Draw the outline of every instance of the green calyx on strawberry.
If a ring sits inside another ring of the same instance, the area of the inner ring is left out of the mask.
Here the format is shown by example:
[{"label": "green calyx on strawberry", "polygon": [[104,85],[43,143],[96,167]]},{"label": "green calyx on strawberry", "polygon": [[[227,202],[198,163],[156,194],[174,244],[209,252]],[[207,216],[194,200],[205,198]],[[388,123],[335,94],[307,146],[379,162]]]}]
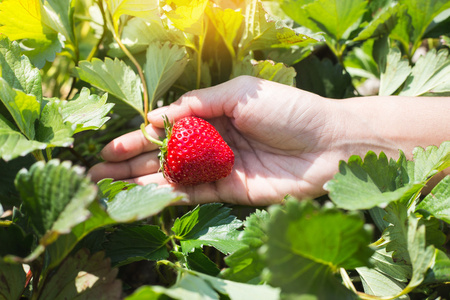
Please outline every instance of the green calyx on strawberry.
[{"label": "green calyx on strawberry", "polygon": [[[203,119],[196,117],[186,117],[181,119],[171,126],[166,116],[164,120],[166,133],[166,138],[162,143],[158,141],[161,151],[160,155],[161,169],[165,177],[169,182],[184,185],[192,185],[216,181],[227,176],[231,173],[234,163],[234,155],[231,149],[212,125]],[[146,134],[145,130],[142,131]]]}]

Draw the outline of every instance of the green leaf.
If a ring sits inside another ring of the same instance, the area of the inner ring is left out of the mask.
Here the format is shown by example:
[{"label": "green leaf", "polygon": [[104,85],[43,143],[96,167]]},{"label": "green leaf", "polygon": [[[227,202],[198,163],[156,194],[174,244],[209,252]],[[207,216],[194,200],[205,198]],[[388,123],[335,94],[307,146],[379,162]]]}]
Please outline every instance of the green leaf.
[{"label": "green leaf", "polygon": [[393,260],[397,263],[401,263],[405,265],[411,265],[410,259],[407,246],[408,222],[408,216],[407,209],[405,205],[397,202],[393,202],[386,208],[387,214],[385,220],[390,223],[390,224],[383,233],[383,239],[388,242],[386,246],[386,252],[392,252],[392,256]]},{"label": "green leaf", "polygon": [[239,283],[222,279],[193,271],[188,271],[184,269],[179,269],[182,273],[178,282],[170,288],[165,288],[161,286],[145,286],[140,288],[133,294],[125,299],[127,300],[159,299],[158,295],[166,295],[172,298],[181,300],[188,299],[209,300],[213,299],[217,300],[222,299],[218,293],[228,296],[228,299],[233,300],[263,299],[266,300],[276,300],[280,299],[280,290],[267,285],[255,285]]},{"label": "green leaf", "polygon": [[63,262],[52,276],[47,280],[45,285],[42,289],[40,296],[41,299],[73,299],[77,298],[84,299],[119,299],[122,292],[122,285],[120,281],[116,279],[118,269],[112,269],[110,265],[109,259],[104,259],[104,252],[98,252],[92,255],[85,249],[82,249],[73,256],[69,257]]},{"label": "green leaf", "polygon": [[287,16],[288,16],[298,24],[307,28],[315,32],[319,32],[324,30],[318,28],[318,24],[314,20],[309,17],[308,12],[304,8],[304,6],[310,3],[314,2],[314,0],[278,0],[280,7]]},{"label": "green leaf", "polygon": [[[161,22],[147,22],[141,18],[133,18],[127,22],[122,31],[121,38],[122,43],[124,44],[131,53],[138,53],[146,50],[149,45],[157,41],[162,43],[169,42],[176,45],[184,45],[188,44],[192,49],[193,46],[182,32],[178,30],[167,30]],[[119,44],[111,44],[107,55],[114,57],[121,57],[125,55],[118,45]]]},{"label": "green leaf", "polygon": [[[196,76],[192,76],[192,74],[196,74],[198,66],[197,67],[198,56],[196,55],[191,59],[190,58],[184,70],[184,73],[180,76],[175,84],[178,86],[182,87],[183,90],[193,90],[197,88],[197,81]],[[201,74],[200,87],[207,87],[212,85],[212,76],[210,68],[209,63],[202,61],[201,64]]]},{"label": "green leaf", "polygon": [[219,268],[218,267],[214,262],[209,259],[209,257],[204,254],[201,249],[197,248],[192,252],[187,253],[186,258],[187,267],[191,270],[192,270],[205,274],[212,276],[217,276],[220,272]]},{"label": "green leaf", "polygon": [[392,255],[395,262],[399,262],[401,260],[412,267],[412,275],[410,281],[407,286],[398,296],[408,293],[421,284],[425,277],[427,271],[434,260],[435,247],[426,245],[426,226],[413,214],[408,215],[406,205],[399,203],[393,203],[386,209],[388,213],[386,220],[392,224],[383,232],[383,237],[387,242],[386,251],[394,251]]},{"label": "green leaf", "polygon": [[115,224],[117,222],[109,217],[109,216],[99,202],[93,201],[88,208],[90,213],[89,218],[75,226],[71,229],[70,233],[66,234],[60,235],[55,242],[46,247],[46,252],[49,258],[48,268],[53,268],[58,266],[82,239],[90,233],[97,229]]},{"label": "green leaf", "polygon": [[429,215],[427,212],[426,215],[416,214],[416,216],[420,218],[421,225],[424,225],[426,229],[426,245],[432,245],[436,248],[442,249],[446,241],[446,234],[442,230],[442,222],[438,219],[434,217]]},{"label": "green leaf", "polygon": [[239,237],[239,239],[243,242],[244,246],[225,258],[225,262],[229,267],[221,271],[221,277],[229,280],[241,282],[257,282],[261,281],[261,274],[266,265],[264,260],[261,255],[259,250],[267,241],[267,225],[269,222],[269,214],[265,211],[258,210],[246,218],[245,225],[245,229]]},{"label": "green leaf", "polygon": [[52,160],[47,163],[41,162],[37,162],[28,170],[23,169],[18,173],[15,183],[17,188],[20,192],[23,203],[23,207],[30,219],[31,225],[40,239],[47,235],[40,243],[50,243],[54,241],[54,235],[70,232],[71,228],[87,219],[90,213],[87,208],[92,201],[94,201],[97,191],[96,186],[91,183],[89,179],[84,177],[84,172],[80,167],[72,166],[70,162],[66,161],[61,163],[57,160]]},{"label": "green leaf", "polygon": [[111,201],[107,202],[107,211],[110,217],[119,223],[127,223],[143,219],[149,217],[158,213],[173,202],[183,199],[186,195],[173,192],[171,188],[158,188],[156,184],[149,184],[145,186],[137,186],[131,189],[122,191],[115,196]]},{"label": "green leaf", "polygon": [[446,176],[445,178],[441,180],[425,198],[421,201],[417,207],[417,210],[425,210],[431,214],[435,217],[444,221],[450,224],[450,176]]},{"label": "green leaf", "polygon": [[271,219],[268,225],[267,260],[267,265],[270,272],[270,283],[281,288],[285,293],[312,294],[324,299],[332,298],[343,299],[354,299],[354,294],[342,285],[340,281],[335,277],[335,273],[341,268],[351,269],[369,265],[369,259],[373,252],[368,246],[371,238],[371,231],[364,226],[364,222],[358,214],[346,214],[334,208],[319,208],[317,204],[311,201],[300,201],[293,199],[287,201],[285,206],[275,206],[270,210]]},{"label": "green leaf", "polygon": [[398,16],[397,24],[391,32],[388,38],[399,41],[403,48],[404,49],[409,53],[410,46],[411,42],[411,16],[407,13],[406,8],[405,10],[401,10],[399,13],[399,18]]},{"label": "green leaf", "polygon": [[112,226],[106,226],[108,227],[99,228],[95,230],[94,230],[82,238],[76,245],[72,251],[72,253],[76,252],[83,248],[88,249],[91,253],[95,253],[100,251],[104,251],[104,245],[107,241],[107,236],[111,230]]},{"label": "green leaf", "polygon": [[436,257],[434,262],[432,266],[428,271],[423,283],[425,284],[446,283],[450,282],[450,260],[447,255],[447,254],[441,251],[436,249]]},{"label": "green leaf", "polygon": [[397,47],[393,47],[388,50],[387,56],[380,55],[380,61],[378,61],[380,72],[380,82],[379,95],[390,95],[394,94],[397,89],[405,82],[406,78],[410,75],[411,71],[411,67],[409,65],[408,59],[403,59],[400,51]]},{"label": "green leaf", "polygon": [[378,159],[376,154],[370,151],[366,155],[364,161],[358,156],[352,156],[348,162],[340,162],[340,173],[336,174],[333,180],[326,183],[325,187],[330,193],[330,198],[340,207],[352,210],[357,209],[368,209],[377,206],[383,206],[395,200],[408,201],[419,192],[430,178],[439,172],[450,166],[450,142],[443,142],[439,148],[435,146],[430,146],[425,149],[418,147],[414,149],[413,153],[414,161],[407,161],[404,154],[400,152],[400,157],[395,163],[391,158],[390,162],[382,152]]},{"label": "green leaf", "polygon": [[206,12],[208,16],[210,21],[215,28],[218,33],[222,38],[224,42],[232,57],[235,57],[234,41],[238,33],[244,18],[241,12],[230,9],[223,9],[219,7],[207,7]]},{"label": "green leaf", "polygon": [[75,4],[75,0],[45,0],[44,4],[46,15],[53,28],[58,32],[63,34],[67,41],[69,41],[73,44],[75,44],[73,17]]},{"label": "green leaf", "polygon": [[117,59],[113,60],[106,57],[104,62],[94,57],[91,62],[85,61],[81,61],[78,67],[75,68],[75,75],[79,78],[102,90],[107,92],[123,101],[129,105],[143,116],[143,106],[141,82],[139,76],[128,66],[124,62]]},{"label": "green leaf", "polygon": [[400,260],[394,260],[392,257],[392,252],[386,252],[386,246],[378,247],[371,258],[375,270],[385,275],[389,278],[395,281],[400,282],[407,282],[409,278],[411,278],[412,271],[411,266],[406,264]]},{"label": "green leaf", "polygon": [[295,1],[283,1],[281,6],[284,12],[299,24],[307,27],[316,32],[323,31],[335,41],[343,40],[347,39],[352,31],[357,28],[360,23],[362,17],[366,10],[367,5],[367,1],[363,0],[354,1],[352,0],[339,1],[333,0],[319,0],[315,1],[307,0],[299,0]]},{"label": "green leaf", "polygon": [[412,290],[416,287],[420,285],[424,279],[427,272],[434,260],[434,254],[435,250],[433,246],[426,246],[425,231],[425,225],[419,225],[419,220],[413,214],[409,216],[408,222],[408,226],[407,243],[408,251],[413,271],[412,276],[408,285],[403,292],[404,293],[408,292]]},{"label": "green leaf", "polygon": [[[439,38],[449,34],[449,30],[448,30],[450,23],[450,9],[446,9],[437,15],[430,24],[427,28],[427,29],[423,37],[424,39],[427,38]],[[442,44],[445,44],[445,41],[441,41]]]},{"label": "green leaf", "polygon": [[45,149],[47,144],[27,139],[17,128],[8,121],[0,114],[0,156],[3,160],[8,161],[16,158],[20,156],[24,156],[29,153],[35,150],[40,149]]},{"label": "green leaf", "polygon": [[179,47],[175,45],[171,46],[169,42],[162,44],[158,42],[150,44],[146,53],[146,62],[144,66],[144,72],[146,79],[150,104],[153,108],[156,104],[156,103],[173,84],[183,72],[188,62],[187,52],[183,47]]},{"label": "green leaf", "polygon": [[140,226],[122,226],[110,234],[109,233],[107,243],[104,245],[107,257],[111,258],[111,262],[112,266],[116,267],[136,261],[145,260],[159,260],[168,258],[169,254],[165,246],[169,239],[160,229],[158,226],[152,225],[142,225]]},{"label": "green leaf", "polygon": [[166,16],[168,17],[175,27],[185,32],[200,36],[204,35],[204,14],[206,7],[208,3],[208,0],[173,0],[169,2],[176,8],[166,12]]},{"label": "green leaf", "polygon": [[357,28],[361,20],[362,16],[366,12],[367,1],[361,0],[356,1],[348,0],[344,1],[330,0],[319,0],[307,4],[304,8],[313,22],[316,22],[316,26],[338,41],[342,39],[347,39],[352,31]]},{"label": "green leaf", "polygon": [[48,8],[39,0],[22,0],[20,1],[8,0],[0,2],[0,17],[1,23],[0,32],[6,35],[11,40],[20,40],[25,39],[23,42],[28,56],[35,65],[40,68],[43,67],[46,61],[53,61],[56,53],[61,51],[64,46],[65,37],[59,32],[59,28],[55,28],[55,22],[52,14],[49,14]]},{"label": "green leaf", "polygon": [[107,105],[107,93],[100,97],[96,95],[90,95],[88,88],[83,88],[79,94],[69,101],[64,101],[61,112],[64,123],[65,121],[77,126],[73,134],[87,130],[97,130],[107,122],[110,118],[106,116],[115,104],[109,103]]},{"label": "green leaf", "polygon": [[202,300],[219,300],[220,298],[216,291],[206,282],[196,276],[187,273],[174,285],[169,288],[167,288],[160,286],[143,286],[131,295],[124,299],[129,300],[143,300],[160,299],[159,295],[166,295],[170,299],[185,300],[183,299]]},{"label": "green leaf", "polygon": [[325,189],[330,192],[330,197],[335,204],[339,207],[350,210],[365,209],[369,209],[376,206],[384,206],[393,201],[400,200],[408,200],[424,186],[425,182],[414,180],[407,175],[401,164],[405,154],[401,153],[398,161],[388,160],[384,153],[380,153],[379,158],[374,152],[370,151],[365,156],[364,161],[358,156],[351,156],[348,162],[341,161],[339,165],[339,173],[335,175],[333,179],[325,184]]},{"label": "green leaf", "polygon": [[26,275],[22,265],[20,264],[12,264],[5,262],[0,257],[0,299],[4,300],[15,299],[20,299],[25,285],[26,279]]},{"label": "green leaf", "polygon": [[[441,93],[450,91],[448,84],[448,79],[450,76],[450,61],[447,49],[441,49],[436,54],[436,49],[431,49],[426,55],[419,58],[407,79],[404,87],[400,93],[403,96],[419,96],[429,92],[433,92],[434,89],[439,89]],[[446,87],[446,89],[441,89],[439,87]]]},{"label": "green leaf", "polygon": [[[371,295],[379,296],[380,297],[387,296],[387,297],[399,294],[407,285],[396,280],[379,272],[379,271],[375,269],[371,269],[364,267],[356,269],[361,277],[361,281],[363,285],[365,293]],[[396,299],[406,300],[410,299],[408,295],[404,295]]]},{"label": "green leaf", "polygon": [[123,181],[117,181],[113,182],[113,179],[107,178],[105,178],[98,182],[97,184],[103,197],[107,198],[110,200],[114,198],[118,193],[124,190],[128,190],[138,185],[137,184],[125,182]]},{"label": "green leaf", "polygon": [[122,15],[128,15],[142,18],[148,21],[157,20],[159,19],[158,10],[158,1],[154,0],[107,0],[106,2],[110,11],[112,15],[114,27],[117,33],[118,32],[119,20]]},{"label": "green leaf", "polygon": [[4,227],[0,227],[0,245],[2,245],[0,249],[0,257],[8,255],[13,255],[21,257],[27,256],[30,251],[33,240],[32,235],[28,235],[23,231],[21,227],[14,223],[12,223],[8,226]]},{"label": "green leaf", "polygon": [[[399,3],[404,3],[407,8],[407,12],[411,17],[411,23],[412,27],[411,40],[413,43],[413,52],[420,44],[423,36],[426,30],[436,16],[443,11],[450,7],[450,2],[443,0],[430,1],[414,0],[404,0]],[[408,31],[411,32],[411,29]]]},{"label": "green leaf", "polygon": [[41,104],[36,98],[36,96],[28,95],[21,91],[11,88],[7,82],[2,78],[0,78],[0,99],[8,110],[21,132],[29,139],[35,139],[35,122],[39,119]]},{"label": "green leaf", "polygon": [[[25,168],[29,168],[32,164],[36,162],[35,158],[31,155],[28,155],[24,157],[19,157],[13,160],[8,162],[4,159],[0,159],[0,169],[3,173],[0,179],[0,203],[5,207],[20,207],[21,202],[20,198],[19,193],[16,189],[14,184],[14,180],[16,176],[20,169]],[[4,146],[2,142],[2,138],[0,137],[0,144]],[[2,157],[2,151],[0,148],[0,157]],[[1,116],[0,118],[0,124],[1,122]],[[0,136],[3,135],[0,132]],[[6,153],[11,153],[7,151]]]},{"label": "green leaf", "polygon": [[344,58],[344,64],[345,68],[349,74],[353,77],[358,78],[379,78],[379,72],[377,63],[376,63],[372,53],[374,48],[374,44],[375,44],[373,40],[369,40],[362,43],[361,47],[355,47],[346,54]]},{"label": "green leaf", "polygon": [[274,48],[290,48],[294,46],[300,47],[304,47],[318,42],[319,41],[304,34],[297,33],[292,29],[286,26],[281,22],[275,22],[266,18],[266,13],[263,8],[261,2],[252,0],[254,1],[248,1],[245,14],[245,25],[244,33],[239,44],[239,53],[238,57],[246,57],[250,51],[260,50]]},{"label": "green leaf", "polygon": [[181,278],[174,286],[167,288],[159,286],[149,286],[140,288],[132,295],[126,298],[126,300],[151,299],[157,299],[155,295],[166,295],[172,298],[181,300],[188,299],[209,300],[213,299],[217,300],[222,299],[218,293],[225,295],[231,300],[244,300],[253,299],[276,300],[280,299],[280,293],[279,289],[271,287],[267,285],[254,285],[239,283],[221,279],[197,272],[193,271],[187,272],[181,269],[182,273]]},{"label": "green leaf", "polygon": [[397,3],[393,3],[390,5],[385,7],[382,11],[372,18],[370,22],[357,36],[353,41],[361,41],[366,40],[372,38],[377,38],[383,35],[388,35],[392,29],[396,26],[399,16],[399,12],[404,8]]},{"label": "green leaf", "polygon": [[233,69],[232,77],[237,77],[241,75],[248,75],[272,81],[277,82],[291,86],[295,86],[295,80],[296,72],[293,67],[288,67],[282,63],[276,63],[270,60],[258,61],[246,57],[243,61],[236,63]]},{"label": "green leaf", "polygon": [[69,123],[64,121],[61,113],[63,104],[60,100],[56,99],[48,99],[49,101],[45,106],[41,114],[40,120],[36,130],[36,140],[46,143],[48,147],[67,147],[73,144],[73,137],[74,131],[76,127]]},{"label": "green leaf", "polygon": [[339,64],[335,64],[328,58],[321,60],[316,56],[311,56],[301,61],[296,65],[297,77],[297,87],[322,96],[331,98],[340,99],[348,97],[353,94],[353,89],[351,86],[351,78],[348,73],[344,72],[343,67]]},{"label": "green leaf", "polygon": [[181,244],[183,253],[187,253],[193,250],[204,245],[212,246],[226,254],[231,253],[242,247],[242,243],[237,238],[240,232],[237,230],[242,226],[242,222],[232,215],[230,215],[230,208],[222,207],[222,204],[216,203],[212,204],[207,204],[197,207],[180,218],[176,218],[172,229],[177,239],[181,240]]},{"label": "green leaf", "polygon": [[265,59],[283,63],[288,66],[293,66],[310,55],[314,48],[313,45],[303,47],[281,48],[277,48],[261,50]]},{"label": "green leaf", "polygon": [[19,44],[16,42],[11,42],[4,36],[0,36],[0,61],[1,77],[8,83],[11,88],[23,91],[26,94],[30,94],[36,96],[37,101],[40,103],[42,99],[42,90],[41,77],[38,69],[32,65],[28,57],[21,55]]},{"label": "green leaf", "polygon": [[386,211],[380,207],[376,206],[377,207],[374,207],[368,211],[375,224],[380,231],[384,231],[389,224],[389,223],[384,220],[385,214],[386,216]]},{"label": "green leaf", "polygon": [[254,285],[241,283],[225,280],[219,278],[196,272],[195,271],[195,275],[207,282],[210,285],[217,291],[222,294],[228,295],[231,300],[239,300],[258,299],[271,300],[280,299],[280,291],[278,288],[272,287],[269,285]]},{"label": "green leaf", "polygon": [[425,148],[417,147],[413,150],[414,170],[410,170],[408,171],[410,178],[414,178],[415,181],[427,181],[433,176],[447,168],[450,167],[450,141],[444,141],[439,147],[433,146],[429,146]]}]

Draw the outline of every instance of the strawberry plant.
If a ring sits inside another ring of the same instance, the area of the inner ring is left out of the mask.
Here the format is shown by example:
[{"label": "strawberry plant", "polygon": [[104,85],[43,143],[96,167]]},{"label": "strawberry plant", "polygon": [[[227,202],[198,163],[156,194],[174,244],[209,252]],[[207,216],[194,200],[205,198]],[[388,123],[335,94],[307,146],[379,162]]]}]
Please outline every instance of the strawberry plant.
[{"label": "strawberry plant", "polygon": [[441,179],[429,194],[424,194],[424,186],[450,165],[450,143],[414,149],[412,161],[401,151],[397,160],[370,151],[364,157],[352,156],[339,164],[339,172],[326,185],[327,197],[299,201],[287,195],[282,204],[253,208],[215,203],[194,206],[172,206],[174,202],[182,203],[187,195],[153,184],[142,186],[106,178],[95,184],[86,174],[86,170],[101,159],[98,154],[103,145],[116,137],[147,124],[146,114],[152,109],[169,104],[186,92],[215,85],[241,75],[249,75],[297,87],[331,98],[373,95],[437,96],[450,94],[449,24],[450,20],[450,2],[417,0],[382,1],[352,0],[197,1],[109,0],[0,0],[0,299],[386,299],[447,299],[449,295],[450,176]]}]

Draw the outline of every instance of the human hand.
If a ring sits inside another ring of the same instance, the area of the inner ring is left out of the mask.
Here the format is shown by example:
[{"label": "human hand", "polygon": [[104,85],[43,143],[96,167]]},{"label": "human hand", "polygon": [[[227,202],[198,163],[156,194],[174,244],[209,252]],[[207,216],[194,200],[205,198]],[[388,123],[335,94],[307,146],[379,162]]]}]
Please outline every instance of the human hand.
[{"label": "human hand", "polygon": [[[218,130],[235,153],[235,163],[232,173],[227,177],[216,182],[192,186],[184,186],[174,185],[175,190],[187,193],[192,204],[219,201],[247,205],[267,205],[281,201],[287,193],[300,198],[314,197],[324,194],[323,184],[331,178],[337,170],[339,160],[347,158],[347,154],[332,146],[337,138],[336,124],[330,110],[334,101],[288,86],[252,77],[242,76],[217,86],[190,92],[184,95],[177,101],[169,106],[154,110],[148,117],[150,124],[146,129],[149,134],[154,137],[163,135],[163,115],[174,121],[186,116],[196,116],[206,119]],[[158,146],[148,141],[139,129],[114,140],[101,151],[104,162],[96,165],[89,171],[94,181],[107,177],[142,184],[157,183],[161,185],[169,185],[159,170]]]}]

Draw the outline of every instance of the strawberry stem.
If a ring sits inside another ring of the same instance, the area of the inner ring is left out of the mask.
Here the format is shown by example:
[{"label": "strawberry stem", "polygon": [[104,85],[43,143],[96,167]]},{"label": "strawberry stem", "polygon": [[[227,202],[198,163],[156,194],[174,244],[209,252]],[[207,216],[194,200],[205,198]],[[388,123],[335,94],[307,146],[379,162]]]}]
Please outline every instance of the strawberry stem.
[{"label": "strawberry stem", "polygon": [[146,126],[143,122],[140,127],[141,130],[145,138],[151,142],[155,144],[161,146],[159,147],[163,146],[163,142],[150,136],[145,129]]}]

